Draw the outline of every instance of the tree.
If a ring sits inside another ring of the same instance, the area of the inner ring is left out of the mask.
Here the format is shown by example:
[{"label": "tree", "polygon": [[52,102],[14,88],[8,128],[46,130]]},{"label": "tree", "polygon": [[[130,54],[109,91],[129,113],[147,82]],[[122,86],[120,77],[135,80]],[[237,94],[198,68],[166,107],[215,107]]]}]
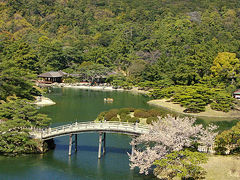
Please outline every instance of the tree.
[{"label": "tree", "polygon": [[234,80],[237,76],[239,72],[240,64],[240,62],[238,58],[236,58],[236,54],[235,53],[223,52],[222,53],[218,53],[217,57],[214,59],[213,64],[211,68],[211,70],[214,76],[221,78],[222,80],[226,78],[229,79],[231,79],[233,83]]},{"label": "tree", "polygon": [[71,58],[65,54],[64,53],[63,48],[64,50],[62,42],[57,40],[52,40],[45,36],[43,36],[39,38],[39,59],[42,70],[46,71],[53,70],[61,70],[68,67],[70,63]]},{"label": "tree", "polygon": [[34,153],[38,151],[38,146],[41,142],[37,140],[32,139],[30,136],[31,128],[40,128],[49,126],[50,118],[43,114],[38,113],[36,107],[25,100],[15,99],[17,100],[11,100],[7,102],[0,105],[0,153]]},{"label": "tree", "polygon": [[212,125],[205,129],[200,125],[194,124],[196,119],[186,117],[182,118],[178,117],[169,116],[162,118],[160,116],[158,121],[151,123],[153,124],[150,128],[149,133],[142,135],[131,141],[131,145],[139,145],[132,155],[129,155],[130,159],[130,165],[131,169],[138,167],[140,171],[138,172],[148,174],[153,165],[156,160],[160,160],[166,158],[168,154],[172,153],[175,151],[179,151],[183,150],[188,147],[190,147],[195,143],[199,143],[208,147],[214,143],[214,138],[217,133],[213,132],[217,127]]},{"label": "tree", "polygon": [[106,76],[110,71],[110,69],[101,64],[97,64],[90,62],[85,62],[80,65],[78,70],[80,75],[81,79],[86,81],[95,82],[98,78],[102,78]]},{"label": "tree", "polygon": [[134,61],[133,61],[131,65],[127,68],[129,69],[127,69],[129,74],[131,78],[133,78],[134,81],[139,82],[141,79],[141,74],[144,70],[146,65],[146,62],[142,60],[136,60]]},{"label": "tree", "polygon": [[193,152],[188,150],[182,150],[180,151],[175,151],[169,154],[167,154],[165,158],[158,160],[156,160],[153,164],[157,166],[154,170],[154,173],[159,177],[157,178],[165,179],[177,177],[184,178],[203,179],[206,172],[200,165],[205,162],[206,164],[207,158],[206,154],[197,152]]},{"label": "tree", "polygon": [[13,66],[11,66],[11,63],[6,64],[0,63],[0,99],[5,100],[9,96],[16,95],[17,97],[24,98],[31,100],[35,99],[33,97],[34,95],[38,95],[40,94],[38,90],[37,90],[33,87],[33,83],[30,80],[30,78],[33,78],[32,74],[26,74],[26,71],[23,70]]},{"label": "tree", "polygon": [[216,145],[215,149],[217,154],[231,154],[235,152],[239,153],[240,151],[240,122],[237,123],[237,124],[230,129],[222,132],[218,135],[216,136],[215,145]]}]

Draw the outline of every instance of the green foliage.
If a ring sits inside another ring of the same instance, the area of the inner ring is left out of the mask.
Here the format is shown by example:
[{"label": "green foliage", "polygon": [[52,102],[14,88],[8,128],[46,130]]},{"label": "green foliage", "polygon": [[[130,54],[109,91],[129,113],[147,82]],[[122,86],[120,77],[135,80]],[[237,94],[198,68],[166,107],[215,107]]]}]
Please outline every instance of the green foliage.
[{"label": "green foliage", "polygon": [[154,122],[158,120],[158,118],[156,117],[148,117],[146,121],[147,124],[152,124],[152,122]]},{"label": "green foliage", "polygon": [[178,177],[186,179],[203,179],[206,173],[206,172],[201,166],[202,163],[206,163],[207,161],[207,155],[202,153],[196,152],[192,152],[188,150],[184,150],[180,151],[176,151],[166,155],[166,158],[159,160],[155,160],[154,165],[158,166],[154,169],[154,173],[159,177],[165,179],[171,179],[175,177]]},{"label": "green foliage", "polygon": [[215,148],[216,154],[225,154],[238,153],[240,152],[239,148],[240,144],[240,122],[237,123],[237,124],[230,129],[228,130],[223,131],[222,133],[218,134],[215,140]]},{"label": "green foliage", "polygon": [[117,109],[113,109],[109,111],[105,114],[105,117],[104,115],[105,120],[110,121],[113,117],[117,117],[118,111]]},{"label": "green foliage", "polygon": [[76,78],[74,77],[73,77],[68,77],[64,78],[64,83],[76,83],[80,81]]},{"label": "green foliage", "polygon": [[113,117],[109,120],[112,121],[119,121],[119,118],[117,117]]},{"label": "green foliage", "polygon": [[150,116],[154,117],[161,116],[162,115],[160,111],[161,110],[155,109],[150,109],[149,111],[148,109],[148,114],[149,112]]},{"label": "green foliage", "polygon": [[49,126],[49,120],[50,120],[46,115],[38,113],[38,112],[35,106],[31,104],[28,101],[24,100],[19,99],[15,100],[12,100],[8,102],[1,104],[0,109],[0,119],[4,118],[9,120],[20,120],[24,123],[26,123],[25,126],[28,127],[32,126],[33,127],[45,127]]},{"label": "green foliage", "polygon": [[120,110],[119,108],[118,114],[121,114],[119,115],[124,114],[129,114],[131,110],[131,108],[121,108]]},{"label": "green foliage", "polygon": [[38,113],[35,107],[28,102],[24,100],[17,99],[17,100],[7,102],[0,105],[0,153],[33,153],[38,151],[38,146],[40,142],[36,140],[30,138],[31,127],[40,128],[49,126],[50,118],[43,114]]},{"label": "green foliage", "polygon": [[[118,121],[135,123],[139,123],[140,121],[139,117],[140,118],[147,118],[147,123],[150,124],[158,119],[157,116],[160,116],[161,114],[159,110],[157,109],[153,109],[147,110],[143,109],[127,108],[122,108],[120,109],[113,109],[109,111],[105,112],[102,112],[98,115],[97,120],[100,121],[106,120],[109,121]],[[132,118],[131,112],[134,112]]]},{"label": "green foliage", "polygon": [[126,79],[126,77],[120,73],[112,75],[108,75],[106,81],[107,83],[111,83],[112,85],[112,82],[116,80],[125,81]]},{"label": "green foliage", "polygon": [[119,88],[128,89],[126,90],[132,89],[133,84],[131,83],[125,82],[127,81],[119,80],[113,80],[112,82],[112,86],[115,88]]},{"label": "green foliage", "polygon": [[[36,78],[36,74],[47,71],[67,69],[69,72],[79,74],[81,80],[93,82],[100,77],[107,77],[109,72],[115,71],[116,75],[109,76],[107,81],[117,88],[131,89],[133,85],[137,84],[143,89],[148,90],[154,87],[153,96],[157,98],[169,98],[185,107],[187,112],[199,112],[204,111],[206,105],[210,105],[213,109],[228,112],[232,107],[231,91],[240,87],[239,66],[239,21],[239,1],[207,1],[203,0],[195,1],[177,1],[171,0],[167,1],[131,0],[86,1],[60,0],[51,1],[47,0],[25,0],[19,1],[9,0],[1,3],[0,38],[0,100],[6,100],[8,96],[16,95],[21,98],[34,99],[33,95],[39,94],[30,81]],[[66,79],[66,82],[75,82],[76,78]],[[224,90],[220,92],[213,89],[219,87]],[[228,95],[224,92],[227,88]],[[109,120],[113,117],[109,115]]]},{"label": "green foliage", "polygon": [[186,108],[184,112],[193,112],[195,113],[204,111],[206,106],[210,103],[211,108],[215,110],[227,112],[233,107],[233,99],[225,90],[217,88],[211,88],[205,85],[201,84],[197,84],[193,86],[173,86],[161,89],[156,89],[152,92],[152,96],[155,98],[171,98],[171,101],[179,103],[182,106]]},{"label": "green foliage", "polygon": [[99,79],[105,77],[110,71],[110,69],[101,64],[94,63],[90,62],[83,62],[76,70],[78,74],[79,74],[82,81],[95,82]]},{"label": "green foliage", "polygon": [[100,121],[104,121],[104,118],[107,112],[105,111],[103,112],[102,112],[98,115],[97,119]]},{"label": "green foliage", "polygon": [[139,118],[135,117],[131,117],[133,118],[129,118],[128,121],[130,123],[139,123],[140,122]]},{"label": "green foliage", "polygon": [[213,98],[214,103],[213,101],[211,104],[211,108],[215,110],[227,112],[231,109],[232,109],[233,105],[233,99],[228,93],[224,92],[218,92],[218,94],[217,92]]},{"label": "green foliage", "polygon": [[141,109],[136,109],[134,112],[134,116],[136,117],[143,118],[147,118],[151,116],[151,115],[147,110]]},{"label": "green foliage", "polygon": [[29,44],[25,43],[21,40],[17,41],[13,41],[8,35],[7,33],[2,33],[0,36],[1,41],[0,48],[1,48],[0,53],[0,99],[5,101],[7,97],[15,95],[21,98],[26,98],[30,100],[34,100],[33,96],[40,93],[34,88],[33,89],[33,84],[30,80],[34,77],[34,73],[38,72],[39,66],[36,53],[33,49]]},{"label": "green foliage", "polygon": [[131,120],[131,116],[127,114],[123,113],[121,115],[120,113],[120,118],[122,122],[128,122],[129,120],[130,118]]},{"label": "green foliage", "polygon": [[222,53],[218,53],[217,57],[215,58],[213,62],[213,67],[212,65],[211,70],[213,74],[216,78],[221,78],[222,81],[226,80],[227,78],[231,80],[233,80],[238,76],[239,72],[240,62],[238,58],[236,58],[236,54],[235,53],[223,52]]},{"label": "green foliage", "polygon": [[[100,76],[105,77],[109,72],[116,71],[115,75],[108,77],[107,81],[115,87],[121,87],[125,89],[130,89],[137,84],[141,89],[148,90],[152,88],[159,89],[154,91],[155,97],[172,97],[174,89],[165,88],[180,85],[191,86],[204,81],[210,85],[215,88],[221,84],[225,85],[223,89],[231,85],[238,89],[240,80],[239,73],[239,16],[239,3],[235,0],[230,2],[225,0],[220,2],[216,0],[210,1],[177,1],[172,0],[166,1],[120,0],[96,1],[65,1],[61,0],[51,1],[17,1],[10,0],[2,2],[0,12],[2,18],[0,22],[1,33],[0,38],[0,74],[5,77],[0,77],[0,94],[2,99],[14,94],[20,97],[29,98],[30,87],[29,82],[23,80],[32,79],[31,75],[52,70],[61,70],[65,69],[69,72],[79,74],[79,79],[93,82]],[[204,110],[204,102],[203,97],[193,96],[194,92],[191,96],[192,104],[184,94],[179,97],[189,112],[199,112]],[[219,109],[217,105],[213,103],[212,108]],[[66,82],[76,82],[72,79],[67,79]],[[228,93],[232,92],[232,88],[227,89]],[[206,82],[206,76],[210,80]],[[8,79],[4,76],[9,75]]]},{"label": "green foliage", "polygon": [[153,89],[153,92],[152,90],[151,95],[155,98],[160,98],[158,99],[167,98],[171,98],[174,94],[179,92],[181,91],[181,87],[177,86],[172,86],[165,88],[161,89],[157,88],[158,89]]}]

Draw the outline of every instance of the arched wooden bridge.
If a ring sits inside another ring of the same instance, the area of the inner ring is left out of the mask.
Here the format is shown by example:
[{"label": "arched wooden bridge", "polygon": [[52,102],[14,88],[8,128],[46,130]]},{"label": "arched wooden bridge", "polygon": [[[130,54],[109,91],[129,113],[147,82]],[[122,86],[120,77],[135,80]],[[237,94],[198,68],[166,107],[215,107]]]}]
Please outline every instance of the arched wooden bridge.
[{"label": "arched wooden bridge", "polygon": [[[106,133],[118,133],[125,134],[133,136],[138,136],[149,132],[149,127],[146,125],[144,125],[136,123],[137,124],[122,122],[117,122],[109,121],[99,122],[95,122],[91,121],[93,122],[80,122],[82,123],[77,122],[52,128],[37,130],[36,130],[32,133],[32,137],[35,138],[39,139],[46,140],[58,137],[63,136],[69,135],[69,155],[71,155],[71,150],[73,142],[72,139],[72,135],[75,135],[75,151],[77,151],[77,134],[81,133],[94,132],[98,132],[99,134],[99,147],[98,158],[102,157],[101,156],[101,150],[102,142],[104,142],[103,147],[103,154],[105,153],[106,135]],[[132,149],[132,153],[134,149],[134,147],[133,146]]]}]

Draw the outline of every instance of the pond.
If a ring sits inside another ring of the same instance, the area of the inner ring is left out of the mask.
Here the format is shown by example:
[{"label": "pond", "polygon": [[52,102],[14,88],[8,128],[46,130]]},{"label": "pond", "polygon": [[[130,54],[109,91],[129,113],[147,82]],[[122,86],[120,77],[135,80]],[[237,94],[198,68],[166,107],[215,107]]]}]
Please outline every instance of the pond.
[{"label": "pond", "polygon": [[[127,153],[132,152],[129,143],[131,139],[127,135],[111,134],[107,134],[106,155],[99,160],[97,156],[98,152],[98,133],[86,133],[78,135],[78,151],[70,157],[68,155],[68,136],[55,138],[56,148],[42,155],[23,155],[15,157],[8,157],[0,156],[0,179],[33,179],[37,180],[48,179],[68,179],[91,180],[131,180],[156,179],[151,176],[138,175],[137,170],[129,170],[129,161]],[[94,120],[100,112],[115,108],[129,107],[150,109],[148,108],[154,108],[147,104],[148,97],[127,92],[109,91],[97,91],[83,90],[71,88],[54,88],[52,92],[48,97],[55,101],[56,105],[41,108],[40,111],[49,115],[52,119],[52,127],[77,121],[79,122],[90,121]],[[222,127],[226,128],[233,125],[236,121],[222,121]],[[113,103],[105,103],[103,98],[112,98],[114,99]],[[202,123],[208,123],[210,122],[199,119],[198,121]],[[168,111],[162,110],[163,113],[169,113]]]}]

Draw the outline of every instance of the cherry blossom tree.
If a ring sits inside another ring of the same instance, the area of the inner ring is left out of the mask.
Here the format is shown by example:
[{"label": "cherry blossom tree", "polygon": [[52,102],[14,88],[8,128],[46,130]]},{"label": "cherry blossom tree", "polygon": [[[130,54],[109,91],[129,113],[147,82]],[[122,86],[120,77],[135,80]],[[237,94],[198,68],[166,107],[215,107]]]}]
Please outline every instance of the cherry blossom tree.
[{"label": "cherry blossom tree", "polygon": [[147,175],[152,167],[154,162],[161,159],[166,158],[166,156],[174,151],[180,151],[185,148],[190,147],[195,143],[199,143],[208,147],[214,144],[214,139],[217,134],[218,133],[214,132],[217,128],[217,126],[212,125],[204,129],[201,124],[194,124],[196,119],[187,117],[174,117],[169,115],[165,117],[157,117],[160,119],[149,126],[150,130],[149,133],[140,136],[132,140],[130,144],[137,147],[131,155],[129,153],[130,163],[130,168],[133,169],[138,166],[140,174],[144,173]]}]

